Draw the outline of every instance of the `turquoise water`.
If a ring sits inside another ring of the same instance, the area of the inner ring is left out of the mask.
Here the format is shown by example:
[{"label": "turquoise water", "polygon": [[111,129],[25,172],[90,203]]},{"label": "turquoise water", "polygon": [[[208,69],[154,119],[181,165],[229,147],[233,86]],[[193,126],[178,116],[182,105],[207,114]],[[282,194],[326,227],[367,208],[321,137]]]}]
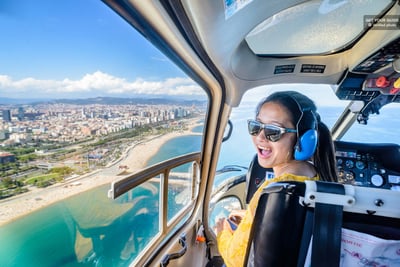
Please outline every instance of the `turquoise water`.
[{"label": "turquoise water", "polygon": [[[97,266],[127,266],[143,247],[145,242],[153,236],[158,230],[158,185],[148,183],[143,187],[137,188],[128,194],[122,196],[116,200],[111,200],[107,198],[108,185],[98,187],[39,210],[13,222],[0,227],[0,267],[11,266]],[[156,156],[149,161],[148,165],[164,160],[171,157],[200,150],[201,142],[201,135],[190,135],[169,140],[160,149]],[[169,206],[168,217],[172,217],[181,207],[177,204]],[[124,250],[129,242],[134,243],[130,252],[124,254]],[[167,203],[175,203],[171,198]],[[128,204],[135,202],[134,208]],[[144,208],[146,212],[142,212]]]},{"label": "turquoise water", "polygon": [[71,266],[67,264],[73,262],[74,256],[73,248],[75,239],[74,222],[73,217],[64,204],[64,202],[60,202],[39,210],[0,228],[0,235],[1,239],[0,248],[0,266]]},{"label": "turquoise water", "polygon": [[149,166],[156,163],[169,159],[172,155],[176,156],[186,154],[191,152],[200,151],[201,145],[201,135],[187,135],[186,136],[178,137],[170,140],[165,143],[162,147],[159,152],[150,159],[147,164]]}]

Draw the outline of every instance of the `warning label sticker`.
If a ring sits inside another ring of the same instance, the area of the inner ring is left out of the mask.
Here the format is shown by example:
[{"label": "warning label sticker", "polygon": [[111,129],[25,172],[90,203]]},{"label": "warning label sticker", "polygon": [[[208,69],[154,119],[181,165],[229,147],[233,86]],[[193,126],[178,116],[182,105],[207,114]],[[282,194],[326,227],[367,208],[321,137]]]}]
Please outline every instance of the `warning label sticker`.
[{"label": "warning label sticker", "polygon": [[291,73],[293,73],[295,68],[295,64],[292,64],[288,65],[281,65],[275,66],[274,74]]},{"label": "warning label sticker", "polygon": [[324,72],[326,65],[308,64],[303,64],[301,67],[301,73],[324,73]]}]

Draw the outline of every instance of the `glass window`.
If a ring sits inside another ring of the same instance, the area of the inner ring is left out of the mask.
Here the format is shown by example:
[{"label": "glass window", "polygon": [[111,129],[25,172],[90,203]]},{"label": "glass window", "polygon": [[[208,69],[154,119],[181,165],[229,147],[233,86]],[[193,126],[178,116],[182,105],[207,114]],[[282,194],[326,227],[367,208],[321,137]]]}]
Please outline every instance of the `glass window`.
[{"label": "glass window", "polygon": [[330,129],[333,126],[336,120],[348,103],[348,101],[338,101],[331,87],[326,85],[301,84],[288,84],[286,85],[273,85],[266,87],[261,87],[250,90],[244,96],[239,106],[233,109],[230,118],[233,124],[233,131],[230,139],[223,143],[218,164],[219,169],[227,165],[239,165],[248,167],[256,152],[247,129],[247,119],[253,119],[255,116],[255,110],[257,105],[260,100],[275,91],[280,90],[299,90],[311,98],[316,104],[322,120]]},{"label": "glass window", "polygon": [[186,206],[191,203],[197,194],[197,189],[195,192],[193,186],[196,181],[193,181],[193,172],[192,165],[195,163],[188,163],[180,166],[171,170],[169,174],[168,181],[168,213],[167,218],[169,222],[176,215]]},{"label": "glass window", "polygon": [[[348,105],[349,101],[338,100],[333,89],[326,85],[296,84],[287,84],[285,85],[274,85],[252,89],[245,94],[239,106],[233,109],[230,118],[233,125],[233,131],[230,139],[222,143],[221,151],[218,163],[218,171],[214,181],[214,187],[213,197],[216,199],[226,192],[227,188],[226,184],[234,183],[230,180],[237,179],[237,184],[246,174],[246,169],[250,164],[256,153],[256,151],[247,130],[246,120],[255,116],[255,110],[257,105],[260,100],[275,91],[280,90],[301,90],[300,92],[307,95],[315,102],[322,121],[331,129],[337,120]],[[339,141],[370,144],[377,143],[383,143],[400,144],[400,139],[397,128],[400,122],[398,114],[399,110],[398,104],[390,104],[382,107],[379,111],[379,114],[370,114],[366,125],[360,124],[356,121],[347,131]],[[231,166],[242,166],[241,172],[237,172],[234,168],[228,168]]]},{"label": "glass window", "polygon": [[[0,171],[0,240],[8,242],[0,242],[0,266],[129,266],[140,252],[147,248],[166,226],[175,230],[190,214],[190,207],[198,191],[195,163],[191,162],[170,170],[168,184],[163,188],[163,174],[151,177],[114,200],[107,198],[111,183],[139,172],[145,168],[172,158],[201,150],[204,121],[208,103],[204,91],[124,20],[101,1],[64,0],[60,1],[5,0],[1,3],[0,32],[3,37],[0,46]],[[161,202],[166,191],[166,203]]]},{"label": "glass window", "polygon": [[389,105],[382,107],[378,114],[370,114],[366,125],[360,124],[356,121],[354,124],[342,138],[343,141],[357,142],[364,143],[389,143],[400,144],[400,137],[398,133],[398,126],[400,122],[400,118],[395,114],[399,114],[400,110],[397,104],[389,104]]},{"label": "glass window", "polygon": [[211,229],[213,229],[217,221],[221,218],[228,218],[231,212],[235,210],[239,210],[243,209],[243,208],[240,201],[237,197],[232,196],[230,197],[226,197],[222,199],[221,199],[217,202],[212,204],[212,206],[210,206],[210,210],[209,225]]},{"label": "glass window", "polygon": [[[247,43],[254,53],[258,55],[311,54],[330,53],[341,49],[350,44],[354,41],[354,37],[358,38],[365,30],[373,24],[373,19],[389,6],[394,2],[390,0],[383,1],[365,0],[344,0],[340,1],[318,0],[312,0],[292,7],[276,14],[258,25],[254,30],[250,32],[246,38]],[[304,17],[310,18],[304,21]],[[364,14],[371,14],[365,17]],[[274,39],[269,37],[274,35]]]}]

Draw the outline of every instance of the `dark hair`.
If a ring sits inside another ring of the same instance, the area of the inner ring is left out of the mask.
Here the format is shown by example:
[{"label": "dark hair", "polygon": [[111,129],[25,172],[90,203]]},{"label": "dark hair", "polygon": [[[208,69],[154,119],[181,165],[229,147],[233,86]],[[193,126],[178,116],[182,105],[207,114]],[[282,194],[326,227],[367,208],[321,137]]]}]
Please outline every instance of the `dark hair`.
[{"label": "dark hair", "polygon": [[[309,125],[316,124],[315,128],[317,129],[318,135],[317,147],[312,158],[315,167],[322,181],[328,181],[337,182],[338,178],[336,164],[335,152],[331,134],[329,129],[321,120],[314,102],[306,96],[296,91],[283,91],[281,92],[276,92],[270,95],[261,101],[259,103],[256,108],[256,118],[258,115],[261,108],[265,103],[272,102],[277,103],[285,107],[289,112],[290,118],[293,124],[297,126],[299,131],[298,135],[301,136]],[[300,119],[304,110],[311,111],[312,116]]]}]

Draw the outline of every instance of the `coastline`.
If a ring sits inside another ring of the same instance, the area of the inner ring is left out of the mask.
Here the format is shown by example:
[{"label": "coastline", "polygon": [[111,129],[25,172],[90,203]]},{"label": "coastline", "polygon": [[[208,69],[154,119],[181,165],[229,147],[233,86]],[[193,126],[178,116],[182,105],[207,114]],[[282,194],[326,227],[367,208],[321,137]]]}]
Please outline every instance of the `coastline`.
[{"label": "coastline", "polygon": [[140,142],[134,144],[128,148],[123,156],[118,160],[112,163],[104,169],[97,170],[91,173],[85,174],[76,178],[44,188],[31,187],[29,192],[6,199],[0,201],[0,226],[7,224],[37,210],[67,198],[105,184],[110,184],[114,181],[119,179],[120,170],[118,166],[127,166],[126,172],[133,173],[145,168],[147,163],[166,142],[174,138],[189,135],[193,135],[192,129],[197,125],[198,118],[189,121],[188,128],[190,129],[180,132],[173,132],[157,136],[147,136]]}]

